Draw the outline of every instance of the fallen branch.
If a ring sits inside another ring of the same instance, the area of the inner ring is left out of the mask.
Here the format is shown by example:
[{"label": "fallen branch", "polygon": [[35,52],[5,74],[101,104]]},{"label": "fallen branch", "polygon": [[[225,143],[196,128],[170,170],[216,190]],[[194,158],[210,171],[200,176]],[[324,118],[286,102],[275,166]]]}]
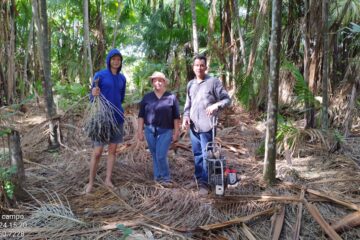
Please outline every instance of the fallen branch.
[{"label": "fallen branch", "polygon": [[329,237],[330,239],[337,240],[342,240],[342,239],[335,231],[324,219],[317,208],[313,205],[309,203],[308,203],[306,199],[304,199],[304,203],[310,213],[318,223],[325,232]]},{"label": "fallen branch", "polygon": [[244,233],[249,240],[256,240],[256,239],[252,233],[251,232],[250,228],[244,223],[242,223],[242,229]]},{"label": "fallen branch", "polygon": [[329,179],[317,181],[312,182],[308,183],[308,185],[319,184],[328,183],[337,182],[335,183],[342,182],[346,182],[350,181],[359,182],[360,180],[359,176],[358,178],[341,179]]},{"label": "fallen branch", "polygon": [[297,197],[293,196],[285,196],[267,195],[234,195],[230,196],[227,196],[223,197],[220,199],[215,199],[216,202],[223,202],[227,203],[231,202],[248,201],[250,200],[255,201],[260,201],[266,202],[270,201],[289,202],[298,202],[301,200]]},{"label": "fallen branch", "polygon": [[273,216],[272,227],[271,225],[272,238],[270,239],[274,240],[278,240],[280,237],[281,231],[283,226],[285,214],[285,208],[283,204],[278,211],[275,212]]},{"label": "fallen branch", "polygon": [[37,166],[50,170],[54,171],[62,175],[64,175],[64,173],[54,168],[38,163],[34,162],[24,158],[23,161],[26,163],[32,164],[36,166]]},{"label": "fallen branch", "polygon": [[[303,204],[301,201],[299,204],[298,202],[297,217],[293,233],[293,239],[299,239],[301,223],[303,208]],[[305,190],[303,189],[302,188],[300,195],[300,200],[303,201],[304,201]]]},{"label": "fallen branch", "polygon": [[347,215],[343,218],[338,221],[331,226],[336,232],[342,232],[348,229],[359,226],[360,224],[360,212],[358,211],[352,213]]},{"label": "fallen branch", "polygon": [[[346,207],[353,210],[358,211],[360,210],[360,206],[350,202],[342,200],[332,197],[329,196],[324,193],[322,193],[319,191],[307,188],[306,189],[307,192],[317,196],[319,196],[330,201]],[[287,183],[283,183],[287,186],[293,187],[301,190],[302,188],[303,190],[304,186],[297,185],[292,183],[286,182]]]},{"label": "fallen branch", "polygon": [[232,225],[247,222],[257,217],[265,215],[269,215],[273,214],[276,210],[275,208],[271,208],[269,209],[261,212],[255,213],[247,216],[231,219],[233,220],[226,221],[221,223],[211,224],[207,225],[199,226],[200,229],[207,231],[219,229],[226,227],[230,225]]}]

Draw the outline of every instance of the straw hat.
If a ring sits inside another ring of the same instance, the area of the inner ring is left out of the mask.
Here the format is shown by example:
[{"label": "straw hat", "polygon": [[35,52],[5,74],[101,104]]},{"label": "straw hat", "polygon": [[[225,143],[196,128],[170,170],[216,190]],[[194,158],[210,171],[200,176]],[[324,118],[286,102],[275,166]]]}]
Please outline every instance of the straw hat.
[{"label": "straw hat", "polygon": [[155,78],[159,78],[164,79],[166,83],[169,83],[169,80],[164,76],[166,75],[160,72],[156,71],[148,78],[151,80],[153,80]]}]

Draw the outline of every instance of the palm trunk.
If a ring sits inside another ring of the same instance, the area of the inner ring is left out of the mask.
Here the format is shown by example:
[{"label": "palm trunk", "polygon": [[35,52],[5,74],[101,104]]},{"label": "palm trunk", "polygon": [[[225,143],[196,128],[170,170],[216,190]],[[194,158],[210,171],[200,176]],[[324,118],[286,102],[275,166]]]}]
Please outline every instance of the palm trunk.
[{"label": "palm trunk", "polygon": [[210,70],[210,66],[211,62],[212,52],[215,47],[215,43],[213,35],[215,28],[216,10],[216,6],[217,0],[211,0],[209,13],[208,18],[208,29],[207,44],[208,42],[207,48],[209,51],[208,55],[207,56],[207,61],[208,71]]},{"label": "palm trunk", "polygon": [[89,0],[84,0],[83,3],[84,10],[83,8],[84,14],[84,39],[85,51],[87,60],[87,64],[89,68],[87,72],[88,72],[89,80],[90,85],[92,82],[93,70],[91,54],[90,40],[89,33]]},{"label": "palm trunk", "polygon": [[196,17],[196,0],[191,0],[191,4],[192,22],[192,29],[193,47],[194,52],[196,55],[199,51],[198,40],[197,30]]},{"label": "palm trunk", "polygon": [[257,18],[254,32],[255,32],[252,42],[250,54],[247,68],[246,75],[249,76],[251,75],[253,70],[256,58],[257,49],[261,36],[263,32],[267,15],[268,11],[268,0],[261,0],[260,5],[259,13]]},{"label": "palm trunk", "polygon": [[116,40],[117,33],[119,25],[121,12],[121,3],[120,5],[121,1],[119,0],[118,1],[118,10],[117,14],[115,27],[114,30],[114,35],[113,39],[112,48],[115,48]]},{"label": "palm trunk", "polygon": [[105,33],[105,29],[102,16],[100,4],[102,3],[100,1],[96,1],[96,30],[98,34],[94,35],[96,42],[96,47],[93,51],[95,58],[94,56],[93,66],[93,70],[97,71],[100,70],[103,63],[105,57],[106,47]]},{"label": "palm trunk", "polygon": [[[46,0],[33,0],[33,12],[38,33],[38,39],[40,44],[39,50],[41,62],[42,74],[46,106],[47,117],[49,121],[49,134],[50,132],[49,141],[49,148],[59,148],[58,134],[57,130],[58,126],[55,121],[56,113],[53,97],[52,88],[51,75],[50,68],[51,70],[50,51],[50,46],[48,35],[47,10],[46,4]],[[40,8],[40,14],[38,13]]]},{"label": "palm trunk", "polygon": [[22,154],[20,136],[19,132],[13,129],[9,135],[9,140],[8,138],[10,155],[11,166],[15,166],[16,168],[16,172],[15,174],[12,182],[13,182],[15,186],[15,190],[14,192],[17,199],[21,199],[25,194],[23,189],[25,182],[25,177],[24,164]]},{"label": "palm trunk", "polygon": [[238,12],[239,14],[239,9],[238,5],[237,0],[233,0],[233,5],[235,14],[234,15],[234,20],[236,24],[238,32],[240,43],[240,47],[241,55],[240,57],[243,64],[245,66],[247,65],[246,58],[245,47],[245,43],[241,29],[240,22],[240,18]]},{"label": "palm trunk", "polygon": [[[246,72],[246,76],[247,78],[251,77],[254,66],[255,63],[257,50],[260,39],[264,29],[266,18],[268,15],[268,0],[261,0],[260,3],[259,13],[257,17],[255,27],[253,39],[249,57],[248,60],[248,64]],[[251,109],[256,109],[256,100],[253,88],[253,84],[250,85],[249,92],[250,100],[249,104]]]},{"label": "palm trunk", "polygon": [[[303,70],[304,78],[305,83],[309,86],[309,78],[310,58],[310,41],[309,20],[309,15],[308,10],[309,12],[308,0],[305,0],[304,10],[305,14],[304,19],[302,26],[302,31],[304,42],[304,72]],[[306,128],[309,128],[312,124],[312,118],[311,107],[309,102],[307,98],[305,100],[305,114]]]},{"label": "palm trunk", "polygon": [[15,71],[16,73],[15,64],[15,11],[16,9],[15,4],[15,0],[11,0],[10,6],[9,23],[9,27],[10,33],[8,41],[7,56],[8,54],[7,69],[7,104],[11,104],[15,102],[15,88],[16,84]]},{"label": "palm trunk", "polygon": [[276,169],[276,141],[277,123],[278,101],[279,72],[280,60],[281,36],[281,0],[272,0],[272,24],[270,46],[270,74],[268,88],[268,96],[267,119],[267,123],[265,145],[265,149],[264,166],[263,175],[264,181],[271,185],[275,183]]},{"label": "palm trunk", "polygon": [[322,87],[322,95],[323,99],[322,106],[322,129],[327,130],[328,128],[328,78],[329,62],[328,57],[329,59],[329,47],[328,26],[328,18],[329,4],[328,0],[323,0],[322,4],[323,30],[323,62]]}]

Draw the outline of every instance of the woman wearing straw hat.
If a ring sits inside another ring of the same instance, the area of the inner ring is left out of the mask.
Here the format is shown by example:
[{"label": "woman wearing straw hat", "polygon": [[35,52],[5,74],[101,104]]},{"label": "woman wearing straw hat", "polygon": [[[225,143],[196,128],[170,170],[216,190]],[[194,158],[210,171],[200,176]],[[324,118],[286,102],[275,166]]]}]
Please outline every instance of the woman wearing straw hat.
[{"label": "woman wearing straw hat", "polygon": [[170,173],[167,155],[171,142],[176,141],[179,135],[179,126],[180,120],[179,105],[175,95],[165,90],[169,82],[169,81],[162,72],[154,72],[149,78],[153,87],[153,91],[145,95],[140,103],[140,108],[138,118],[138,136],[139,140],[144,140],[144,134],[153,160],[153,166],[154,180],[161,183],[166,183],[170,182]]}]

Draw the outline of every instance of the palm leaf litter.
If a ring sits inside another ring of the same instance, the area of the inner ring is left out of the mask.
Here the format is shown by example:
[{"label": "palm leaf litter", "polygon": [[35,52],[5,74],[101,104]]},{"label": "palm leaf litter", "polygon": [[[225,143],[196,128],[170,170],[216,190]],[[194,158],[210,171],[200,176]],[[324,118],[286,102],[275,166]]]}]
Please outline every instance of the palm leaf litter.
[{"label": "palm leaf litter", "polygon": [[[277,161],[277,172],[278,184],[272,187],[266,187],[262,182],[263,163],[256,150],[263,140],[262,126],[257,126],[246,113],[227,114],[227,121],[221,120],[222,125],[217,134],[224,148],[226,159],[241,173],[241,181],[236,187],[227,189],[224,197],[218,197],[211,194],[201,198],[193,178],[193,161],[190,142],[187,136],[172,146],[169,156],[169,163],[172,175],[173,185],[165,187],[152,181],[152,160],[144,142],[139,142],[135,136],[137,128],[136,121],[136,109],[127,108],[124,143],[119,146],[117,160],[114,167],[113,178],[116,189],[108,189],[102,182],[106,173],[106,151],[99,165],[94,192],[88,195],[81,194],[87,181],[88,173],[88,163],[92,151],[90,141],[82,132],[82,114],[78,114],[74,108],[61,118],[61,130],[63,142],[72,148],[63,148],[56,154],[47,152],[42,148],[47,138],[42,138],[44,122],[33,128],[22,139],[26,167],[27,191],[33,196],[32,200],[20,204],[15,213],[24,215],[23,224],[29,226],[22,229],[27,239],[120,239],[125,237],[127,233],[132,232],[126,239],[296,239],[360,239],[360,193],[359,189],[360,177],[357,162],[350,159],[357,156],[360,138],[346,141],[347,147],[344,154],[329,152],[328,144],[324,143],[324,138],[317,133],[301,139],[302,144],[294,144],[292,160],[290,165],[284,158]],[[41,189],[45,187],[57,192],[50,194]],[[14,209],[3,209],[9,214],[15,214]],[[7,229],[7,231],[17,231],[20,229]]]},{"label": "palm leaf litter", "polygon": [[[86,134],[92,141],[105,142],[109,142],[110,138],[113,134],[121,134],[120,129],[114,114],[117,114],[124,118],[124,114],[114,105],[101,94],[97,96],[93,96],[93,98],[86,110],[85,118],[84,123],[84,129]],[[96,88],[98,87],[99,79],[94,80]]]}]

